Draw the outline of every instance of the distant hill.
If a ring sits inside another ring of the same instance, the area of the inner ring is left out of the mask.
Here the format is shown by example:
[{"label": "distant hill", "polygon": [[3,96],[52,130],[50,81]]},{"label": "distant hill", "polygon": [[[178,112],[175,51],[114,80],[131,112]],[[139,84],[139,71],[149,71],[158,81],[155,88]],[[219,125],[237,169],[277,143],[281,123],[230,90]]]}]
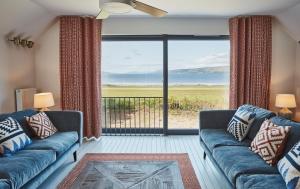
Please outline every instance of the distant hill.
[{"label": "distant hill", "polygon": [[[183,69],[177,69],[169,71],[169,84],[210,84],[225,84],[229,82],[229,66],[220,66],[218,67],[205,67],[201,68]],[[121,85],[130,84],[144,85],[145,84],[161,84],[163,79],[162,72],[137,73],[114,73],[104,72],[102,76],[102,83],[105,84]]]}]

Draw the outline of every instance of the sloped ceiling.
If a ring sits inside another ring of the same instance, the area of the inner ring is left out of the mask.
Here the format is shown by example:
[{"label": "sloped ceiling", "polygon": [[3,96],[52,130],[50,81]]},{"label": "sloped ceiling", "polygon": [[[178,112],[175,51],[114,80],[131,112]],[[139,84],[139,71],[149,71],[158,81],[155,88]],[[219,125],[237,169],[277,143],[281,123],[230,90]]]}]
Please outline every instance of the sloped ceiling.
[{"label": "sloped ceiling", "polygon": [[279,14],[276,15],[276,16],[281,23],[285,26],[292,37],[298,41],[300,41],[300,4],[296,4],[298,5],[292,7],[287,10],[284,11]]},{"label": "sloped ceiling", "polygon": [[[188,17],[229,17],[237,15],[262,14],[268,14],[273,15],[278,18],[281,23],[286,26],[287,30],[295,40],[300,40],[300,26],[299,22],[300,18],[300,0],[217,0],[155,0],[139,0],[145,3],[167,10],[169,12],[168,17]],[[37,37],[51,22],[57,15],[96,15],[99,10],[99,0],[1,0],[0,5],[0,31],[1,35],[5,35],[11,32],[20,33],[24,33],[24,35],[29,35],[33,38]],[[136,17],[147,16],[139,11],[133,11],[132,13],[125,15],[119,15],[115,17]]]},{"label": "sloped ceiling", "polygon": [[[295,4],[299,3],[299,0],[139,0],[145,3],[168,11],[168,16],[185,16],[189,17],[194,16],[208,16],[212,17],[219,16],[223,17],[226,16],[232,16],[242,14],[271,14],[277,11],[283,10],[295,5]],[[99,10],[99,3],[102,4],[104,0],[83,0],[31,0],[46,8],[52,12],[60,15],[63,14],[87,14],[96,15]],[[133,11],[130,13],[123,16],[128,16],[145,15],[138,11]],[[112,1],[125,1],[123,0],[109,0]]]},{"label": "sloped ceiling", "polygon": [[34,38],[38,36],[47,26],[55,17],[55,15],[51,13],[44,8],[29,0],[1,0],[0,5],[0,31],[1,37],[9,35],[17,35],[21,34],[24,37]]}]

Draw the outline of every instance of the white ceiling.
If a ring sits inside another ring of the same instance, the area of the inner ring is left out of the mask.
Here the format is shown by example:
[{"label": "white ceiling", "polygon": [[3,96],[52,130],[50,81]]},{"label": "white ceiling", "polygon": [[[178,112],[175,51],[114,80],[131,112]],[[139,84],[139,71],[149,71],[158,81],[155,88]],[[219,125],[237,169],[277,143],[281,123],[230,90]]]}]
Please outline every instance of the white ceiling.
[{"label": "white ceiling", "polygon": [[40,34],[50,23],[54,19],[55,15],[53,15],[49,12],[29,0],[1,0],[0,5],[0,34],[2,39],[8,37],[9,35],[13,35],[17,34],[26,37],[33,38]]},{"label": "white ceiling", "polygon": [[276,15],[276,16],[281,23],[287,28],[289,33],[291,34],[293,38],[299,41],[300,41],[300,4],[296,4],[298,5],[292,7],[285,11],[281,12],[281,13]]},{"label": "white ceiling", "polygon": [[[237,15],[256,14],[267,14],[276,16],[289,32],[296,40],[300,40],[300,26],[299,22],[300,18],[300,0],[140,0],[140,1],[165,10],[169,12],[168,17],[220,17],[225,18]],[[6,34],[12,31],[28,33],[34,37],[38,36],[51,22],[57,15],[96,15],[99,10],[99,4],[98,0],[0,0],[0,34]],[[136,17],[136,18],[147,15],[137,11],[136,11],[126,15],[119,15],[119,17]]]},{"label": "white ceiling", "polygon": [[[174,16],[183,16],[187,17],[191,16],[220,17],[226,17],[243,14],[272,14],[276,13],[293,6],[300,2],[300,0],[140,0],[140,1],[167,11],[169,17]],[[96,15],[99,10],[99,4],[99,0],[31,0],[36,3],[37,3],[52,12],[58,15],[65,14],[79,14]],[[123,16],[137,16],[144,15],[142,12],[134,11],[129,14]],[[100,0],[101,3],[104,0]]]}]

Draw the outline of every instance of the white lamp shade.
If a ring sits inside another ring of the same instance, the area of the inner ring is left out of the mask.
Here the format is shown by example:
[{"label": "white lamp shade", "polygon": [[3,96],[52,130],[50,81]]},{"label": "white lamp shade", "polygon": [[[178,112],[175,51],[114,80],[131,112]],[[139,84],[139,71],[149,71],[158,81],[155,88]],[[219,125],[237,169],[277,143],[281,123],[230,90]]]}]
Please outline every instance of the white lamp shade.
[{"label": "white lamp shade", "polygon": [[276,96],[276,100],[275,105],[276,107],[285,108],[295,108],[296,106],[296,104],[295,95],[291,94],[279,94]]},{"label": "white lamp shade", "polygon": [[49,92],[45,93],[38,93],[34,95],[34,108],[45,108],[50,107],[55,105],[54,102],[53,94]]}]

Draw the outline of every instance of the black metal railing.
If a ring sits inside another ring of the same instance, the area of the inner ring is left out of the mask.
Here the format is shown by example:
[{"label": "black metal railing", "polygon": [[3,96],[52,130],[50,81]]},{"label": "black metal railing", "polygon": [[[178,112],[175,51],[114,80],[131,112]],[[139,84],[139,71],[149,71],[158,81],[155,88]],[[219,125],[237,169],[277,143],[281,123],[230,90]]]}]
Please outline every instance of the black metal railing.
[{"label": "black metal railing", "polygon": [[102,130],[104,135],[159,135],[163,133],[163,97],[102,97]]}]

